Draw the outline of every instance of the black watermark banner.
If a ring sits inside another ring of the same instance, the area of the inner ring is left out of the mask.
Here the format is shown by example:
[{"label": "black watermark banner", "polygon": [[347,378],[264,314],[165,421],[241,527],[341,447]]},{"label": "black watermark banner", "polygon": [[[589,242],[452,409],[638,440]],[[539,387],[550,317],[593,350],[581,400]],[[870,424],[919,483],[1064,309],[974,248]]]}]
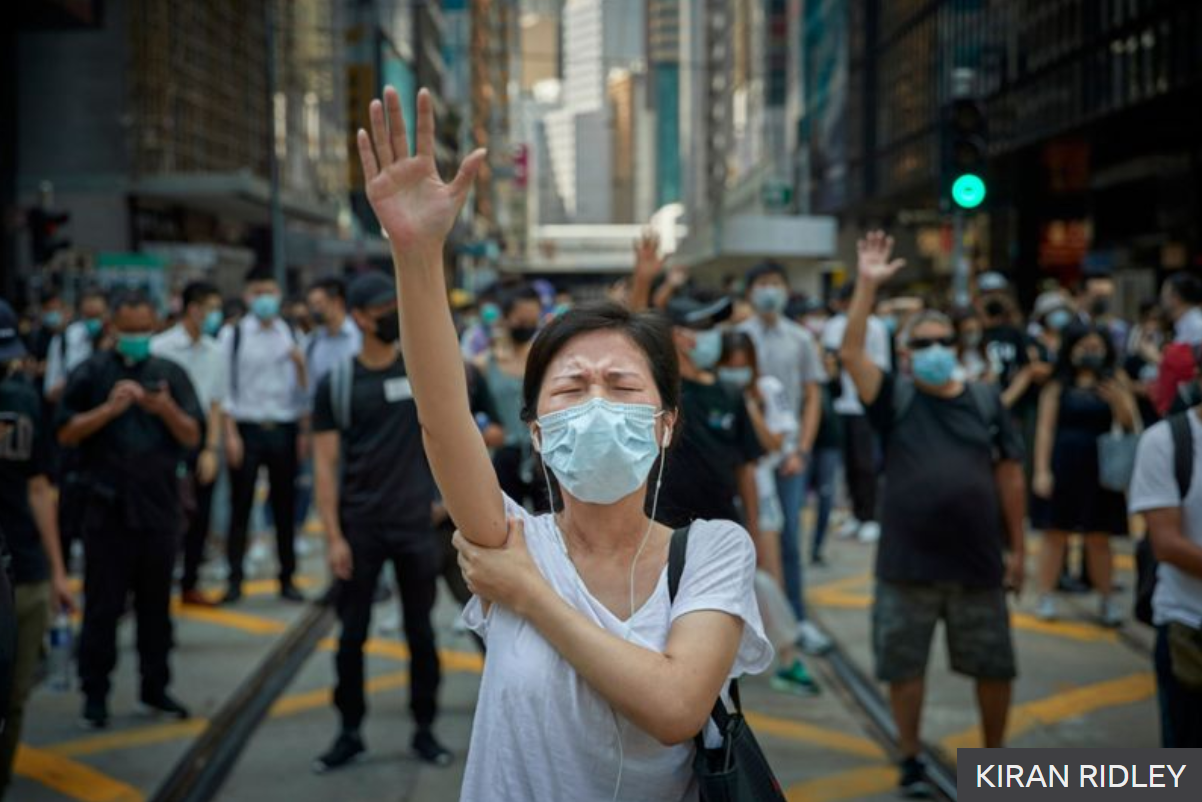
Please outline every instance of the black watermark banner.
[{"label": "black watermark banner", "polygon": [[1156,800],[1202,800],[1202,749],[1104,748],[962,749],[957,752],[957,785],[959,802],[1027,801],[1086,802],[1103,798],[1109,802]]}]

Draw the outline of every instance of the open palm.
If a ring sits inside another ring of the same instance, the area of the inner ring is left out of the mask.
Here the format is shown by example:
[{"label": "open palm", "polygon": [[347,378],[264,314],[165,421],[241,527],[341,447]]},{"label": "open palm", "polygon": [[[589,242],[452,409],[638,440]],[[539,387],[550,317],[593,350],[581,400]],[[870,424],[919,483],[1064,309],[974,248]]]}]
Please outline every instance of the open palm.
[{"label": "open palm", "polygon": [[395,247],[409,247],[430,244],[442,245],[465,201],[485,156],[485,150],[477,149],[464,160],[456,177],[448,184],[439,176],[434,158],[435,148],[434,122],[431,99],[425,88],[418,93],[415,153],[409,156],[408,135],[401,113],[399,98],[394,88],[386,87],[383,101],[373,100],[370,107],[371,135],[361,128],[356,136],[359,154],[365,177],[367,197],[384,231]]},{"label": "open palm", "polygon": [[893,238],[878,230],[870,232],[857,242],[858,262],[858,274],[860,278],[875,285],[884,284],[899,272],[906,263],[903,259],[890,260],[894,244]]}]

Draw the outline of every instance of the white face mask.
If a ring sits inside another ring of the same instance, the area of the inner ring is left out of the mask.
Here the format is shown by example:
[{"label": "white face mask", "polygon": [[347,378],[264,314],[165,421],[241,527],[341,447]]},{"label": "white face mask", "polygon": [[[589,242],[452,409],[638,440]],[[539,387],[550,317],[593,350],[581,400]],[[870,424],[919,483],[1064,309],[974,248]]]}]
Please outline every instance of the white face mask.
[{"label": "white face mask", "polygon": [[[571,496],[587,503],[610,504],[635,492],[644,484],[660,450],[655,434],[655,419],[663,413],[650,404],[622,404],[595,397],[586,403],[538,417],[539,437],[536,442],[544,462]],[[665,433],[664,442],[669,439],[671,433]]]}]

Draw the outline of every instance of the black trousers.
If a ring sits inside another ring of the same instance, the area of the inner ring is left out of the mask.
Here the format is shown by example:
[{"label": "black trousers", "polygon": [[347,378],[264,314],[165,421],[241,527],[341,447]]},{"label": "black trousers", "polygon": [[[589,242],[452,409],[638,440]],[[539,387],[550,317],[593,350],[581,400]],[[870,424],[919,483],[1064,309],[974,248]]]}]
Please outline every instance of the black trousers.
[{"label": "black trousers", "polygon": [[178,520],[154,529],[131,529],[114,509],[90,504],[83,529],[85,556],[84,596],[85,600],[79,648],[79,674],[83,693],[88,698],[106,698],[110,689],[110,676],[117,662],[117,627],[131,594],[136,618],[142,697],[151,699],[166,690],[170,680],[168,657],[173,644],[173,628],[170,616],[170,599],[173,581],[173,571],[178,549]]},{"label": "black trousers", "polygon": [[338,583],[337,610],[342,627],[335,663],[337,674],[334,703],[341,716],[344,731],[354,731],[360,727],[367,710],[364,686],[364,645],[369,631],[373,601],[380,572],[386,562],[391,560],[398,580],[404,631],[410,653],[410,707],[418,728],[427,728],[433,723],[437,710],[437,694],[441,676],[431,616],[436,596],[436,582],[442,567],[442,550],[434,533],[401,532],[389,527],[357,527],[344,532],[352,551],[353,571],[351,580]]},{"label": "black trousers", "polygon": [[194,590],[198,584],[200,566],[202,565],[211,522],[211,510],[215,481],[204,484],[198,480],[195,464],[191,464],[186,479],[187,491],[184,495],[184,504],[187,520],[183,542],[183,573],[181,581],[181,590],[186,591]]},{"label": "black trousers", "polygon": [[844,460],[847,482],[855,518],[862,522],[877,521],[877,494],[879,478],[877,467],[877,437],[866,415],[843,415],[842,419],[844,434]]},{"label": "black trousers", "polygon": [[243,580],[243,560],[246,550],[247,534],[259,468],[264,465],[267,469],[270,489],[269,498],[275,524],[280,584],[290,586],[295,571],[294,534],[295,483],[298,470],[296,424],[263,425],[239,423],[238,429],[244,444],[244,457],[241,467],[231,470],[231,516],[227,547],[230,587],[239,587]]}]

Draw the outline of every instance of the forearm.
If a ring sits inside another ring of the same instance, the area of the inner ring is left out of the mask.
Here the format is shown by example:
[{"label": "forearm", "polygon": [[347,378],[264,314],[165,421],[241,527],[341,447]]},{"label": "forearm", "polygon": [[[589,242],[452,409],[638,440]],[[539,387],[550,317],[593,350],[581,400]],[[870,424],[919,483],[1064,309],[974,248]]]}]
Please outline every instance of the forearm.
[{"label": "forearm", "polygon": [[650,305],[652,289],[652,284],[651,280],[643,278],[636,273],[631,282],[629,296],[629,304],[631,311],[637,312],[646,310]]},{"label": "forearm", "polygon": [[821,400],[821,391],[816,381],[806,384],[802,416],[802,426],[799,447],[803,453],[809,454],[812,450],[821,422],[822,411]]},{"label": "forearm", "polygon": [[863,403],[870,404],[874,402],[880,390],[883,374],[880,368],[873,362],[866,349],[867,329],[868,321],[876,301],[876,288],[868,280],[859,280],[856,285],[848,312],[848,319],[840,351],[840,361],[855,385],[858,396]]},{"label": "forearm", "polygon": [[403,355],[421,422],[426,453],[448,511],[466,538],[479,545],[494,547],[506,542],[506,526],[500,488],[468,402],[468,388],[446,294],[440,245],[424,252],[415,247],[393,253],[398,283]]},{"label": "forearm", "polygon": [[1155,549],[1156,556],[1159,561],[1173,566],[1186,573],[1198,579],[1202,579],[1202,546],[1179,536]]},{"label": "forearm", "polygon": [[73,447],[77,446],[98,432],[114,419],[118,414],[113,406],[107,402],[89,411],[75,415],[63,426],[59,430],[57,436],[59,443],[64,446]]},{"label": "forearm", "polygon": [[746,406],[750,420],[758,440],[765,451],[775,452],[780,449],[784,441],[783,434],[774,433],[770,430],[758,404],[753,402],[747,402]]},{"label": "forearm", "polygon": [[206,429],[205,449],[215,451],[219,448],[225,423],[224,418],[225,418],[220,405],[216,402],[212,402],[208,414],[208,421]]},{"label": "forearm", "polygon": [[1030,369],[1024,368],[1017,374],[1012,382],[1004,391],[1001,396],[1003,406],[1007,409],[1011,409],[1018,402],[1031,386],[1032,380]]},{"label": "forearm", "polygon": [[29,505],[40,536],[41,542],[54,576],[59,577],[65,576],[66,572],[61,549],[61,542],[57,516],[57,508],[50,484],[44,475],[30,481],[29,490]]},{"label": "forearm", "polygon": [[314,460],[315,500],[327,542],[332,544],[337,542],[343,538],[338,512],[339,506],[339,492],[333,466],[322,460]]},{"label": "forearm", "polygon": [[755,473],[755,463],[746,463],[738,468],[737,475],[738,491],[746,519],[745,524],[754,541],[758,542],[759,536],[759,530],[758,523],[759,519],[758,490]]},{"label": "forearm", "polygon": [[1026,487],[1021,463],[1013,460],[1007,460],[998,464],[995,470],[995,479],[998,490],[1006,533],[1008,547],[1011,551],[1020,552],[1025,550]]},{"label": "forearm", "polygon": [[665,745],[686,742],[702,729],[733,661],[733,652],[717,687],[696,662],[672,658],[670,640],[667,653],[658,653],[623,639],[597,626],[571,607],[548,586],[540,585],[519,615],[529,620],[558,653],[621,715]]},{"label": "forearm", "polygon": [[160,416],[171,435],[180,444],[187,448],[195,448],[200,444],[201,434],[201,428],[199,422],[188,414],[173,401],[168,401]]}]

